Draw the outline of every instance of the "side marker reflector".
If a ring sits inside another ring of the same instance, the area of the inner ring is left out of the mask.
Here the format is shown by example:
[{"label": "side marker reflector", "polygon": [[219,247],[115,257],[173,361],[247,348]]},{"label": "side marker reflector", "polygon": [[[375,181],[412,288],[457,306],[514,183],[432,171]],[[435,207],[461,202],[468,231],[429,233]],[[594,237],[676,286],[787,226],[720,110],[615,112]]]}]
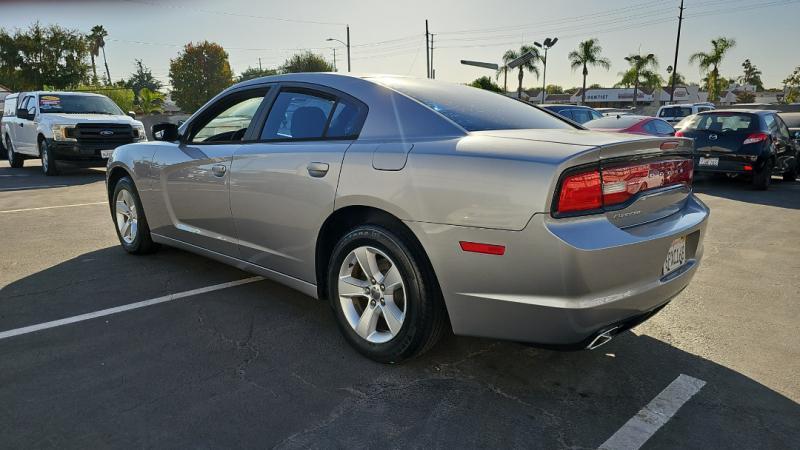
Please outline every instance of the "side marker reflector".
[{"label": "side marker reflector", "polygon": [[471,252],[494,255],[504,255],[506,248],[502,245],[497,245],[464,241],[460,241],[460,246],[463,251],[467,252]]}]

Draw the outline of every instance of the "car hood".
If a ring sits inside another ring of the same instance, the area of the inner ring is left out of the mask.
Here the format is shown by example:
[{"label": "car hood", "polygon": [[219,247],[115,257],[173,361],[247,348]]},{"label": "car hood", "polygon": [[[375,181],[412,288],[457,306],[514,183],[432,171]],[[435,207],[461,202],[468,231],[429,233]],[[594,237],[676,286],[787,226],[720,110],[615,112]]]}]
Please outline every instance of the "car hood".
[{"label": "car hood", "polygon": [[128,124],[132,125],[136,124],[141,125],[141,122],[134,119],[126,115],[83,114],[68,114],[46,113],[40,115],[40,121],[55,124],[59,124],[70,125],[80,123],[99,123]]}]

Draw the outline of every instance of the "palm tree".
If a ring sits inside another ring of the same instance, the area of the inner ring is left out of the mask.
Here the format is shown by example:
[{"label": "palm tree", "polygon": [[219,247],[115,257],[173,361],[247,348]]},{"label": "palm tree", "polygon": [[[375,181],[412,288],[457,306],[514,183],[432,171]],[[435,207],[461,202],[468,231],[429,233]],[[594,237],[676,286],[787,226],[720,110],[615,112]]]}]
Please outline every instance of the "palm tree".
[{"label": "palm tree", "polygon": [[582,67],[583,81],[581,104],[585,103],[586,80],[589,66],[599,66],[609,71],[611,65],[610,61],[606,58],[600,56],[602,49],[597,38],[593,38],[582,42],[578,45],[578,49],[569,53],[568,57],[572,70]]},{"label": "palm tree", "polygon": [[108,66],[105,53],[105,42],[104,38],[108,36],[108,33],[102,25],[97,25],[92,28],[88,38],[90,47],[91,62],[95,81],[97,80],[97,76],[95,64],[95,57],[99,55],[101,49],[102,50],[105,68],[106,69],[107,81],[110,85],[111,81],[110,72]]},{"label": "palm tree", "polygon": [[713,101],[719,99],[719,72],[718,68],[728,50],[732,49],[736,45],[736,41],[731,38],[720,37],[711,41],[712,45],[712,49],[709,53],[699,52],[690,56],[690,63],[697,63],[702,73],[708,73],[707,80],[707,88],[709,95],[709,100]]},{"label": "palm tree", "polygon": [[639,86],[642,85],[650,89],[655,89],[664,81],[656,71],[660,65],[655,55],[651,53],[645,56],[634,54],[624,57],[631,67],[628,70],[620,73],[622,77],[621,81],[615,85],[620,86],[634,86],[633,99],[633,106],[636,107],[638,102],[638,94]]},{"label": "palm tree", "polygon": [[513,50],[506,51],[502,58],[505,66],[498,71],[498,77],[501,70],[507,70],[508,63],[528,53],[532,53],[533,57],[519,66],[518,81],[518,88],[517,93],[519,98],[521,99],[523,77],[525,71],[535,74],[538,80],[539,70],[536,63],[542,59],[537,47],[526,45],[520,47],[519,51]]}]

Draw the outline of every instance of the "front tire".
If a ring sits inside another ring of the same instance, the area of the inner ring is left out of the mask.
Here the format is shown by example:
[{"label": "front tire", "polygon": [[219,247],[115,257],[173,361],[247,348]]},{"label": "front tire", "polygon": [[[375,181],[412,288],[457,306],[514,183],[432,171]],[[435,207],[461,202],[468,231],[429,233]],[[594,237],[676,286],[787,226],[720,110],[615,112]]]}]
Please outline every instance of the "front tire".
[{"label": "front tire", "polygon": [[150,231],[138,193],[132,180],[128,176],[121,178],[116,184],[111,199],[112,216],[120,243],[127,252],[133,254],[142,254],[151,253],[158,249],[158,245],[152,241]]},{"label": "front tire", "polygon": [[399,234],[377,225],[364,225],[353,229],[338,242],[333,251],[328,270],[328,294],[340,329],[349,343],[361,353],[369,358],[382,363],[395,363],[423,353],[432,347],[440,337],[446,324],[444,303],[434,275],[423,257],[409,239],[405,239]]},{"label": "front tire", "polygon": [[12,142],[8,136],[6,136],[6,146],[7,158],[12,169],[13,168],[22,168],[24,164],[24,159],[14,151]]},{"label": "front tire", "polygon": [[41,160],[41,164],[43,173],[47,176],[54,176],[59,174],[59,172],[55,158],[51,149],[46,140],[41,140],[39,144],[39,148]]}]

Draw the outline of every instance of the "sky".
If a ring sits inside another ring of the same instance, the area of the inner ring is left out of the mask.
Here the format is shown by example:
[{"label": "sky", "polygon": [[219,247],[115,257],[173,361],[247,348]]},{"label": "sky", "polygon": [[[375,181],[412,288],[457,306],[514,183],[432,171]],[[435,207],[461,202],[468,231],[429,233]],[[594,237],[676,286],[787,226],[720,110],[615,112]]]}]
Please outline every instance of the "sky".
[{"label": "sky", "polygon": [[[156,77],[167,84],[170,59],[176,57],[185,43],[206,40],[217,42],[227,50],[232,69],[237,74],[251,66],[279,67],[289,55],[307,48],[333,60],[333,43],[336,47],[337,70],[346,71],[346,52],[341,44],[326,41],[327,37],[346,41],[346,25],[350,26],[352,71],[426,76],[425,19],[433,36],[433,63],[437,79],[465,83],[484,75],[495,75],[491,70],[462,65],[460,59],[499,62],[504,51],[556,36],[560,41],[548,52],[547,83],[566,87],[581,86],[581,72],[571,70],[566,56],[584,39],[597,38],[612,66],[610,70],[591,68],[587,84],[613,85],[627,66],[624,56],[637,53],[657,55],[662,76],[667,78],[666,67],[673,64],[679,0],[504,0],[500,2],[465,0],[376,0],[368,1],[346,0],[281,1],[259,0],[25,0],[0,0],[0,28],[23,28],[35,21],[88,32],[93,25],[102,24],[108,31],[106,53],[113,80],[127,77],[134,69],[134,59],[142,59]],[[687,63],[691,53],[710,50],[710,40],[721,35],[738,41],[719,69],[724,77],[740,77],[742,62],[748,57],[763,73],[765,87],[782,87],[782,82],[800,63],[800,0],[686,0],[678,69],[690,82],[702,79],[698,66]],[[543,79],[527,74],[524,83],[526,87],[540,86]],[[509,78],[509,89],[516,88],[516,76]]]}]

